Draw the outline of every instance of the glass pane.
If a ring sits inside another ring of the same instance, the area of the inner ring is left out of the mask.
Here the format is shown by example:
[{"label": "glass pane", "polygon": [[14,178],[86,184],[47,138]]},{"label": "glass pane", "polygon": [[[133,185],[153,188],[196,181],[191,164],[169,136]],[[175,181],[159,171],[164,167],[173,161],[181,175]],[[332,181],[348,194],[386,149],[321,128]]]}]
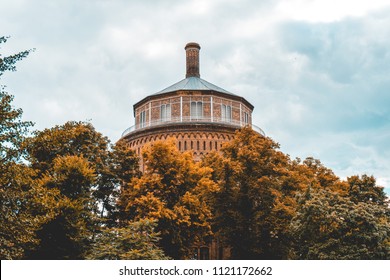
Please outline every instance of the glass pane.
[{"label": "glass pane", "polygon": [[223,105],[222,103],[221,108],[221,115],[222,121],[225,121],[226,117],[226,105]]},{"label": "glass pane", "polygon": [[165,121],[166,117],[166,107],[165,105],[161,105],[161,115],[160,117],[162,121]]},{"label": "glass pane", "polygon": [[165,118],[166,120],[170,120],[171,118],[171,108],[170,104],[167,104],[166,107],[166,113]]},{"label": "glass pane", "polygon": [[202,102],[197,102],[197,118],[201,118],[203,114]]},{"label": "glass pane", "polygon": [[191,116],[192,118],[196,118],[196,109],[197,105],[196,107],[196,102],[191,102]]},{"label": "glass pane", "polygon": [[141,128],[145,127],[146,119],[146,115],[145,111],[142,111],[140,115],[140,126]]}]

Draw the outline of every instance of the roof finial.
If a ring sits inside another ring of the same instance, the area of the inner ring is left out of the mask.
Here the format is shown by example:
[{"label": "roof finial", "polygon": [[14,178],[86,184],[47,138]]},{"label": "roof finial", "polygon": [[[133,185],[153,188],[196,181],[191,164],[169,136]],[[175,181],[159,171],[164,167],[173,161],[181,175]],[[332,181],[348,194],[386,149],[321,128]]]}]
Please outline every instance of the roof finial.
[{"label": "roof finial", "polygon": [[199,44],[194,42],[190,42],[185,46],[186,54],[186,78],[191,77],[200,77],[199,64],[199,54],[200,46]]}]

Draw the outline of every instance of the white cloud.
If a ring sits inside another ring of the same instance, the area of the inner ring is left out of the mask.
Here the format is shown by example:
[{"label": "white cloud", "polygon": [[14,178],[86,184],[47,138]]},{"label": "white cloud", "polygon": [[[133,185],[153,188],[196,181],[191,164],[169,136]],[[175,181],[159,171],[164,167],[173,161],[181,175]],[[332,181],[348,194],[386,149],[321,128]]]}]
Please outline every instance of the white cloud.
[{"label": "white cloud", "polygon": [[341,20],[346,17],[361,17],[366,15],[371,12],[379,10],[390,5],[387,0],[328,0],[286,0],[280,2],[277,7],[277,11],[281,16],[289,19],[306,21],[311,22],[332,22]]},{"label": "white cloud", "polygon": [[70,120],[91,120],[97,129],[116,141],[124,130],[133,124],[132,107],[135,102],[166,87],[183,78],[185,73],[185,60],[184,45],[191,40],[201,43],[201,74],[206,80],[244,97],[255,106],[254,120],[267,134],[281,144],[282,150],[296,157],[315,156],[342,177],[362,172],[372,174],[389,187],[388,175],[390,171],[389,131],[390,77],[388,69],[390,62],[389,40],[390,10],[387,1],[334,1],[283,0],[277,1],[234,0],[224,1],[94,1],[58,1],[54,4],[43,1],[27,1],[15,0],[2,4],[2,10],[7,11],[0,18],[3,33],[12,36],[3,49],[8,53],[35,47],[37,51],[18,64],[18,72],[5,75],[2,81],[15,96],[15,105],[23,108],[25,118],[36,122],[36,128],[41,129]]}]

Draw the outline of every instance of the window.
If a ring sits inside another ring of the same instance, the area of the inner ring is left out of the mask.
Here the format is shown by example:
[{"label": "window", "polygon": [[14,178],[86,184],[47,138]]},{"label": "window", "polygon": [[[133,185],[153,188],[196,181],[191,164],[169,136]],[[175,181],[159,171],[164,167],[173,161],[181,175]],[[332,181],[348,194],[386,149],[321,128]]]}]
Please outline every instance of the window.
[{"label": "window", "polygon": [[161,111],[160,109],[161,114],[160,115],[161,121],[170,121],[171,119],[171,108],[170,104],[164,104],[162,105],[161,106]]},{"label": "window", "polygon": [[231,106],[223,104],[221,106],[221,115],[222,121],[231,122],[231,117],[232,113]]},{"label": "window", "polygon": [[146,126],[146,112],[144,111],[143,110],[140,114],[140,123],[139,121],[140,128],[142,128]]},{"label": "window", "polygon": [[203,116],[203,106],[202,102],[191,102],[191,119],[201,119]]},{"label": "window", "polygon": [[249,114],[246,112],[244,112],[244,122],[246,125],[249,124]]}]

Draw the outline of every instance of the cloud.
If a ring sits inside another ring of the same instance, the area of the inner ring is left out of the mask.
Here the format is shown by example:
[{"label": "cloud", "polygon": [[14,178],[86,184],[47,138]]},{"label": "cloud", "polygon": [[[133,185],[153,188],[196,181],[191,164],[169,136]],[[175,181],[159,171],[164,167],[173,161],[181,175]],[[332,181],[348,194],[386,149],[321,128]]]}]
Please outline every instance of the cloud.
[{"label": "cloud", "polygon": [[342,177],[360,173],[373,174],[389,187],[390,158],[388,144],[390,140],[390,108],[389,42],[390,11],[386,1],[310,1],[302,0],[256,1],[252,0],[182,1],[175,0],[161,1],[85,1],[37,1],[16,0],[3,3],[0,24],[5,35],[12,36],[2,50],[9,53],[36,47],[36,51],[18,65],[18,72],[4,75],[1,80],[15,96],[16,106],[24,108],[24,119],[35,121],[38,130],[71,120],[91,120],[95,127],[113,141],[117,140],[125,129],[133,124],[132,105],[144,97],[185,78],[185,43],[196,40],[201,46],[201,77],[245,98],[255,106],[254,122],[281,145],[283,151],[295,157],[315,156]]},{"label": "cloud", "polygon": [[304,59],[305,70],[300,72],[299,83],[292,85],[295,92],[300,92],[302,101],[309,107],[316,112],[315,120],[322,128],[340,132],[348,130],[353,131],[385,127],[389,126],[390,110],[387,105],[390,101],[390,97],[386,92],[390,84],[390,77],[383,74],[387,72],[387,66],[390,62],[390,51],[384,51],[385,46],[390,44],[390,39],[379,41],[371,34],[375,33],[381,38],[390,38],[386,36],[387,30],[376,28],[378,22],[390,24],[390,16],[385,17],[383,13],[381,17],[370,17],[366,19],[349,19],[335,23],[325,24],[313,24],[301,22],[288,22],[283,24],[280,29],[281,44],[286,52]]},{"label": "cloud", "polygon": [[294,20],[312,22],[332,22],[342,20],[347,17],[361,17],[365,16],[369,13],[379,10],[384,7],[388,7],[389,5],[388,1],[384,0],[373,0],[369,1],[363,0],[329,0],[325,1],[321,0],[291,0],[289,1],[280,1],[277,6],[277,12],[283,16]]},{"label": "cloud", "polygon": [[[305,21],[285,21],[278,27],[281,51],[292,57],[291,63],[301,59],[299,71],[294,80],[283,78],[280,83],[286,83],[287,95],[294,94],[296,99],[290,98],[268,101],[274,104],[283,104],[281,110],[294,117],[290,102],[298,102],[301,113],[304,117],[302,122],[295,122],[296,118],[286,118],[286,114],[276,115],[270,122],[278,128],[270,129],[283,144],[287,144],[286,150],[293,151],[293,154],[308,155],[313,154],[335,170],[337,174],[344,177],[360,173],[373,174],[380,178],[387,178],[390,167],[387,159],[390,153],[388,148],[390,123],[390,97],[387,93],[390,85],[390,76],[386,75],[390,61],[389,51],[387,47],[390,43],[388,33],[384,27],[390,24],[390,16],[387,10],[359,18],[351,18],[329,23],[313,23]],[[304,147],[299,147],[298,143],[291,139],[299,139]],[[281,128],[289,132],[280,132]],[[388,181],[380,179],[382,183]]]}]

